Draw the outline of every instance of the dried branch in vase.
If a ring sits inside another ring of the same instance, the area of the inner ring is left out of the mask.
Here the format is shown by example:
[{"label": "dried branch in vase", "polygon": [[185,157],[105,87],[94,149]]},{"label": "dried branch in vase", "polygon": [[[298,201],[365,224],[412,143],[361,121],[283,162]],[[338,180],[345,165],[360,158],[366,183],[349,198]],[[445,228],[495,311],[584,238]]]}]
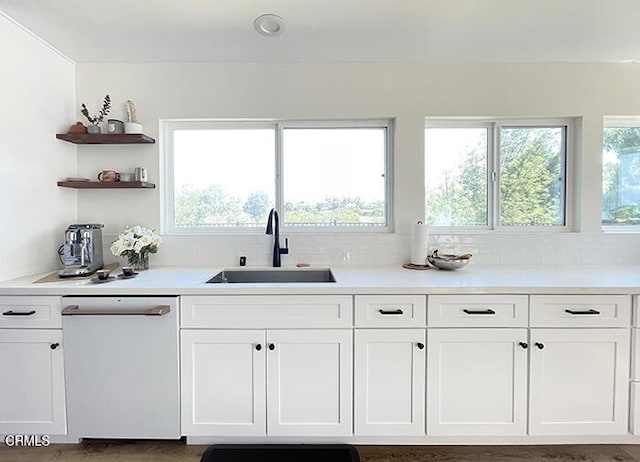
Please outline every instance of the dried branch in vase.
[{"label": "dried branch in vase", "polygon": [[97,115],[90,116],[88,109],[84,103],[81,104],[82,108],[81,112],[87,119],[90,123],[97,126],[103,121],[104,117],[108,114],[111,107],[111,103],[110,96],[106,95],[104,99],[103,106]]}]

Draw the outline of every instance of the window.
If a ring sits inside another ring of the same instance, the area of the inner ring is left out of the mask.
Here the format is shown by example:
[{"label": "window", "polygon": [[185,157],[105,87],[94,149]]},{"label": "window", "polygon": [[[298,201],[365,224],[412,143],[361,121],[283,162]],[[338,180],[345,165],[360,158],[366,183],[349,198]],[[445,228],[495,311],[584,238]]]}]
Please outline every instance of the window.
[{"label": "window", "polygon": [[275,206],[280,213],[282,226],[302,229],[389,230],[390,181],[391,121],[299,122],[287,121],[269,122],[163,121],[164,171],[167,187],[164,196],[164,231],[170,233],[213,232],[232,229],[236,231],[261,229],[265,226],[269,210]]},{"label": "window", "polygon": [[602,178],[602,223],[605,228],[612,229],[618,228],[627,229],[635,225],[640,225],[640,118],[605,118],[603,135]]},{"label": "window", "polygon": [[425,221],[434,226],[482,229],[566,229],[567,223],[566,197],[567,185],[566,178],[567,148],[571,123],[566,120],[540,120],[530,121],[500,120],[494,121],[428,120],[425,130]]}]

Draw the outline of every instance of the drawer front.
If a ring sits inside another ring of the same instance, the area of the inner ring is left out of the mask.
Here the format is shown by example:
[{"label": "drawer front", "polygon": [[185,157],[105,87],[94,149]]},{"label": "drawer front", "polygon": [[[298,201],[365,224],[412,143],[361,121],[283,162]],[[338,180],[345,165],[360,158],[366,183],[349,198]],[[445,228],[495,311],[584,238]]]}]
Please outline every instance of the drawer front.
[{"label": "drawer front", "polygon": [[530,326],[535,327],[629,327],[631,322],[631,297],[624,295],[532,295],[530,301]]},{"label": "drawer front", "polygon": [[528,295],[429,295],[428,300],[427,321],[428,327],[526,327],[528,320],[527,312],[528,302]]},{"label": "drawer front", "polygon": [[353,307],[352,296],[293,296],[266,295],[262,296],[181,296],[181,326],[195,328],[232,328],[313,327],[323,328],[344,327],[353,327]]},{"label": "drawer front", "polygon": [[60,311],[61,313],[62,298],[57,296],[0,296],[0,328],[57,328],[62,327]]},{"label": "drawer front", "polygon": [[355,325],[358,327],[424,327],[426,324],[426,296],[398,295],[377,295],[373,296],[357,295],[355,298]]}]

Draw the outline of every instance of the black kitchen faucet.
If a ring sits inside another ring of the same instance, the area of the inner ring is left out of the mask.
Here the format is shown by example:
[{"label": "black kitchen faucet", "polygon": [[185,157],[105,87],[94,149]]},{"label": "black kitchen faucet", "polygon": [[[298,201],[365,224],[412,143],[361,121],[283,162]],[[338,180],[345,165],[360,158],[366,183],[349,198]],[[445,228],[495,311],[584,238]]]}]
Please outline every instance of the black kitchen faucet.
[{"label": "black kitchen faucet", "polygon": [[272,208],[269,214],[266,231],[266,234],[270,235],[273,234],[274,236],[273,259],[273,267],[281,267],[281,254],[289,254],[288,244],[288,240],[289,239],[285,238],[285,247],[283,248],[280,247],[279,238],[279,218],[277,210],[274,208]]}]

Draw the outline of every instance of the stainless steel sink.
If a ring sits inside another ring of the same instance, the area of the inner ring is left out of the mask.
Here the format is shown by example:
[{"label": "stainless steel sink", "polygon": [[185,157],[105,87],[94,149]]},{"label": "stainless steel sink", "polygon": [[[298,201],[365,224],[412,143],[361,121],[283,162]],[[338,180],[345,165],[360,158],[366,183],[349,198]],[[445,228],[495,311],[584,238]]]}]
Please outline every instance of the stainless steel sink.
[{"label": "stainless steel sink", "polygon": [[288,270],[275,269],[249,270],[240,270],[224,270],[218,273],[206,282],[209,283],[248,283],[253,284],[258,283],[328,283],[337,282],[330,269],[310,269]]}]

